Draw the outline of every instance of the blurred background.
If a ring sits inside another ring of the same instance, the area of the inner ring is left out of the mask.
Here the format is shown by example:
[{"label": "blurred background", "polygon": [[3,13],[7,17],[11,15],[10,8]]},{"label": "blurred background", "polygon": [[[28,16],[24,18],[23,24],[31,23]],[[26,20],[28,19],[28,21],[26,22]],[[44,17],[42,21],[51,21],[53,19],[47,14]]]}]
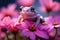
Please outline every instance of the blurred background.
[{"label": "blurred background", "polygon": [[[3,7],[7,7],[7,5],[11,3],[11,4],[16,3],[17,5],[17,8],[15,9],[19,10],[20,5],[18,5],[16,1],[17,0],[0,0],[0,8]],[[32,5],[40,14],[40,10],[39,12],[38,8],[40,5],[38,1],[39,0],[35,0],[34,4]],[[46,14],[42,13],[41,14],[42,16],[46,16]],[[55,1],[60,2],[60,0],[52,0]],[[58,14],[60,12],[59,10]]]}]

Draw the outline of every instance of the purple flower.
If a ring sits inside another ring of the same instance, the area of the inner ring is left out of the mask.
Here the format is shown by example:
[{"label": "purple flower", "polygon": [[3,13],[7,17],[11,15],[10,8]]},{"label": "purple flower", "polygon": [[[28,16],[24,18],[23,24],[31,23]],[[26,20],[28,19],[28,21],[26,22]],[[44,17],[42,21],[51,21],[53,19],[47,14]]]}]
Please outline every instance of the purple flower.
[{"label": "purple flower", "polygon": [[28,37],[32,40],[35,40],[36,39],[36,35],[43,38],[48,39],[49,38],[45,31],[42,31],[37,28],[39,27],[32,26],[33,22],[27,21],[23,21],[25,22],[21,22],[20,30],[21,28],[22,30],[23,37],[24,36]]},{"label": "purple flower", "polygon": [[0,15],[0,24],[4,24],[7,25],[15,23],[17,20],[18,15],[19,15],[17,10],[14,8],[16,8],[16,4],[10,4],[6,7],[8,8],[3,7],[1,8]]},{"label": "purple flower", "polygon": [[46,23],[50,26],[52,27],[49,27],[53,29],[55,27],[60,27],[60,15],[53,15],[55,16],[50,16],[45,18]]},{"label": "purple flower", "polygon": [[[55,37],[55,35],[59,34],[56,32],[57,30],[54,30],[60,28],[60,15],[53,15],[53,16],[49,16],[45,18],[45,21],[48,25],[47,27],[50,26],[48,30],[49,32],[48,33],[50,37]],[[56,28],[54,29],[54,28]]]},{"label": "purple flower", "polygon": [[52,30],[51,26],[47,24],[39,24],[38,26],[39,30],[43,30],[48,33],[49,32]]}]

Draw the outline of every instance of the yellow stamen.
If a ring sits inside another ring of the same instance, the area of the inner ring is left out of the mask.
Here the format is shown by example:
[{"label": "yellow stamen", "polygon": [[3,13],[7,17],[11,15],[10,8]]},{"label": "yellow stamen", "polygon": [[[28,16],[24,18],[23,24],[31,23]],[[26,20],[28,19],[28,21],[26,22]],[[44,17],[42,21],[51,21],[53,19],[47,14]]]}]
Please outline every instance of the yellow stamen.
[{"label": "yellow stamen", "polygon": [[54,25],[58,25],[58,22],[54,22]]}]

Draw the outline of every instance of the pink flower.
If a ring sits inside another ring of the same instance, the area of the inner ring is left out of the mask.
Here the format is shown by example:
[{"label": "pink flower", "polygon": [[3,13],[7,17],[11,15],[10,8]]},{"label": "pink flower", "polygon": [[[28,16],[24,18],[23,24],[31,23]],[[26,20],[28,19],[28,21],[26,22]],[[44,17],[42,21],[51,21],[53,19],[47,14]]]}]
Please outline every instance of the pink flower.
[{"label": "pink flower", "polygon": [[39,7],[40,11],[42,11],[46,12],[47,11],[48,12],[55,11],[59,10],[59,3],[58,2],[54,2],[51,0],[39,0],[39,1],[41,5],[41,7]]},{"label": "pink flower", "polygon": [[38,29],[39,25],[38,27],[32,26],[33,22],[29,21],[25,20],[27,21],[21,22],[20,27],[17,28],[20,28],[22,31],[23,36],[29,37],[31,40],[35,40],[36,38],[36,36],[46,39],[48,39],[49,38],[46,32],[42,30],[39,30],[39,27]]},{"label": "pink flower", "polygon": [[16,0],[18,3],[19,4],[23,6],[31,6],[34,2],[34,0]]},{"label": "pink flower", "polygon": [[[50,36],[55,36],[57,32],[56,31],[60,28],[60,15],[52,15],[54,16],[45,17],[45,22],[49,25],[47,26],[51,26],[49,28],[50,32],[49,33]],[[57,30],[55,30],[56,28]],[[58,36],[59,36],[59,35],[58,34]]]},{"label": "pink flower", "polygon": [[[8,17],[4,17],[4,19],[0,22],[0,25],[1,25],[1,30],[6,32],[8,30],[12,31],[12,32],[17,32],[19,29],[17,28],[17,26],[14,26],[15,22],[17,21],[17,18],[13,18],[12,20],[9,16]],[[6,30],[6,31],[5,30]]]},{"label": "pink flower", "polygon": [[[17,16],[18,18],[18,12],[19,11],[15,10],[16,6],[15,4],[9,4],[7,8],[3,7],[2,9],[1,7],[1,11],[0,14],[1,12],[0,16],[1,14],[0,18],[0,22],[1,20],[0,24],[3,24],[8,25],[12,23],[13,25],[13,22],[17,22],[16,21]],[[15,21],[14,20],[15,18]]]},{"label": "pink flower", "polygon": [[45,21],[48,25],[53,26],[50,28],[59,27],[60,27],[60,15],[55,15],[53,16],[45,17]]},{"label": "pink flower", "polygon": [[14,16],[14,17],[18,16],[18,12],[19,11],[15,10],[16,6],[16,4],[9,4],[7,8],[3,7],[2,9],[1,7],[1,15],[2,13],[4,17],[7,16]]}]

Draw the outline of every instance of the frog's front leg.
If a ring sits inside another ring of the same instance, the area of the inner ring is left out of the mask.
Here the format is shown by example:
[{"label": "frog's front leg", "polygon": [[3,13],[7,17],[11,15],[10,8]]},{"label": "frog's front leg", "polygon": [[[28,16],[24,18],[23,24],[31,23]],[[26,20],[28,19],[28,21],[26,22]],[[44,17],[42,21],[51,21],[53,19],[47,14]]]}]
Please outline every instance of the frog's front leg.
[{"label": "frog's front leg", "polygon": [[40,22],[40,19],[44,19],[43,18],[39,13],[37,16],[37,20],[35,24],[36,27]]}]

